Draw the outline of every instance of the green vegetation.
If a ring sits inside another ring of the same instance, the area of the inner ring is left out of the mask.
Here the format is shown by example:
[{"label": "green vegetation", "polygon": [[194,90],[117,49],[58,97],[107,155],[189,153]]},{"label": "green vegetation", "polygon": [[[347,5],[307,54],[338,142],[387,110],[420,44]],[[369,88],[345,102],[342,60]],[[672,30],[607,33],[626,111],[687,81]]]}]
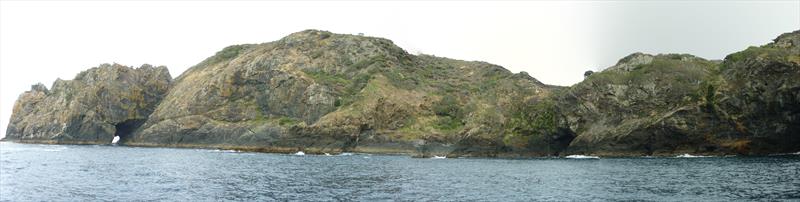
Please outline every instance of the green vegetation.
[{"label": "green vegetation", "polygon": [[641,64],[634,67],[632,71],[628,72],[612,71],[605,71],[591,74],[588,79],[598,82],[604,82],[620,84],[633,82],[634,83],[649,82],[655,77],[674,79],[684,82],[694,80],[705,77],[707,73],[717,66],[712,62],[703,60],[685,61],[679,59],[688,56],[675,54],[670,54],[663,56],[657,56],[650,64]]},{"label": "green vegetation", "polygon": [[414,80],[410,79],[406,79],[407,77],[401,72],[395,69],[389,69],[389,70],[382,73],[390,82],[391,83],[396,86],[403,89],[412,89],[413,83],[414,85]]},{"label": "green vegetation", "polygon": [[550,100],[542,100],[532,104],[526,103],[518,103],[511,106],[511,116],[506,127],[506,134],[503,140],[506,145],[512,145],[518,147],[526,147],[534,142],[549,143],[553,141],[549,135],[556,132],[558,127],[557,110],[554,102]]},{"label": "green vegetation", "polygon": [[371,74],[365,73],[360,73],[350,78],[343,74],[330,74],[322,71],[302,70],[305,74],[321,84],[329,86],[333,88],[340,93],[334,102],[334,106],[337,107],[346,106],[354,102],[358,93],[363,89],[372,78]]},{"label": "green vegetation", "polygon": [[387,60],[384,55],[378,55],[368,58],[369,59],[359,61],[351,65],[351,69],[356,70],[364,69],[373,65],[384,66],[389,66],[386,64]]},{"label": "green vegetation", "polygon": [[434,127],[434,128],[442,130],[450,130],[458,128],[463,126],[464,111],[460,107],[460,103],[452,96],[444,96],[440,101],[435,103],[432,107],[434,112],[439,118]]},{"label": "green vegetation", "polygon": [[721,70],[724,71],[730,67],[730,63],[741,62],[750,59],[760,58],[762,59],[774,61],[796,61],[800,62],[798,59],[799,56],[791,54],[791,51],[781,48],[767,46],[763,46],[759,47],[752,46],[744,50],[731,54],[725,57],[725,62],[721,66]]},{"label": "green vegetation", "polygon": [[[700,100],[705,95],[702,89],[707,87],[699,84],[717,71],[718,65],[713,62],[700,59],[683,60],[683,58],[693,57],[689,55],[670,54],[656,56],[651,63],[638,65],[630,71],[611,70],[592,74],[586,79],[589,83],[601,86],[609,84],[641,88],[645,86],[649,85],[654,87],[655,92],[649,92],[649,89],[642,89],[658,98],[671,99],[669,103],[676,104]],[[644,103],[648,103],[649,97],[648,100],[640,100]]]},{"label": "green vegetation", "polygon": [[317,71],[305,69],[302,71],[307,75],[309,76],[316,81],[323,84],[332,85],[336,87],[345,86],[349,85],[352,82],[347,79],[346,79],[344,75],[336,74],[330,74],[326,72],[321,71]]},{"label": "green vegetation", "polygon": [[256,113],[256,117],[253,119],[249,121],[254,122],[259,124],[259,125],[264,123],[268,121],[269,119],[265,116],[263,112],[259,111],[259,113]]},{"label": "green vegetation", "polygon": [[226,47],[222,50],[216,53],[214,56],[210,57],[201,63],[202,64],[214,64],[222,61],[231,59],[239,55],[244,50],[248,48],[253,45],[247,44],[243,44],[241,45],[234,45]]},{"label": "green vegetation", "polygon": [[512,133],[517,132],[531,132],[535,131],[544,132],[554,132],[557,128],[556,123],[557,125],[555,102],[548,100],[543,100],[533,104],[521,103],[512,105],[511,117],[510,122],[507,128],[512,129]]},{"label": "green vegetation", "polygon": [[324,51],[320,50],[316,50],[312,52],[311,51],[310,56],[313,60],[314,59],[320,58],[323,54],[324,56]]},{"label": "green vegetation", "polygon": [[714,85],[710,84],[706,84],[706,90],[704,98],[705,104],[704,104],[706,108],[710,111],[712,111],[714,108],[715,96],[716,90]]},{"label": "green vegetation", "polygon": [[302,122],[302,121],[295,119],[287,117],[282,117],[278,119],[278,124],[282,126],[293,125],[297,124],[298,123]]},{"label": "green vegetation", "polygon": [[490,77],[489,77],[487,81],[483,82],[481,86],[479,87],[481,91],[482,90],[489,90],[497,86],[498,84],[498,82],[502,82],[501,79],[503,79],[505,78],[498,75],[494,75]]},{"label": "green vegetation", "polygon": [[453,96],[444,96],[441,100],[433,105],[433,110],[436,115],[441,116],[445,116],[458,117],[463,116],[459,107],[459,103],[457,102]]},{"label": "green vegetation", "polygon": [[721,76],[720,72],[720,68],[712,68],[707,77],[703,79],[698,88],[697,94],[697,98],[703,98],[697,101],[701,102],[704,107],[709,111],[714,111],[717,100],[717,94],[721,87],[725,85],[724,80]]},{"label": "green vegetation", "polygon": [[758,57],[770,56],[781,55],[781,53],[786,52],[782,49],[766,47],[758,47],[752,46],[742,51],[731,54],[726,56],[725,60],[736,61],[742,61],[746,59]]},{"label": "green vegetation", "polygon": [[[363,73],[357,75],[351,80],[346,81],[346,85],[339,86],[341,94],[338,96],[334,102],[334,106],[337,107],[347,106],[351,104],[359,98],[357,96],[361,90],[366,87],[370,79],[371,81],[372,76]],[[344,83],[339,82],[343,85]]]},{"label": "green vegetation", "polygon": [[433,126],[433,128],[441,130],[445,130],[447,131],[457,129],[463,126],[464,125],[460,119],[455,118],[448,116],[442,116],[444,117],[439,117],[438,122],[437,120]]}]

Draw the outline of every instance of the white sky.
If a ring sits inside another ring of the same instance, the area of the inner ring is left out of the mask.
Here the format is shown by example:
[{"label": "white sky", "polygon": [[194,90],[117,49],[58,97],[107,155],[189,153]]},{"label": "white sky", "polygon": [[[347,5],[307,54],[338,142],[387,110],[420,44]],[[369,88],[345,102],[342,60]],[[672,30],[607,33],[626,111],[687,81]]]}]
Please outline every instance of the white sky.
[{"label": "white sky", "polygon": [[546,84],[569,85],[582,81],[584,71],[601,69],[612,65],[620,58],[634,52],[657,53],[689,53],[709,59],[721,59],[726,55],[753,45],[765,44],[781,33],[800,29],[800,0],[774,2],[752,1],[725,2],[721,1],[691,2],[687,1],[613,2],[587,1],[572,2],[520,1],[501,2],[455,1],[433,2],[422,1],[400,2],[336,2],[332,1],[268,2],[246,1],[242,2],[180,1],[166,2],[150,1],[134,2],[0,1],[0,136],[4,136],[14,102],[18,96],[39,81],[50,87],[56,78],[71,79],[79,72],[102,63],[117,63],[137,67],[145,63],[168,66],[173,77],[228,45],[274,41],[288,34],[306,29],[320,29],[339,33],[362,34],[390,39],[410,53],[422,53],[464,60],[479,60],[501,65],[514,72],[525,71]]}]

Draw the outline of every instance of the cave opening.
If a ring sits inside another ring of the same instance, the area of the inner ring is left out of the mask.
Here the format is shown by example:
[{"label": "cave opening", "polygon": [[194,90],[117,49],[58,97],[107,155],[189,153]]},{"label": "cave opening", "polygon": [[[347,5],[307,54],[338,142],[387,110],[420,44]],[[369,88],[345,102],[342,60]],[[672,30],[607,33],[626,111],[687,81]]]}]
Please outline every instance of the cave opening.
[{"label": "cave opening", "polygon": [[143,119],[131,119],[133,120],[128,120],[115,124],[115,128],[116,130],[114,135],[115,137],[119,137],[117,144],[123,144],[130,138],[134,131],[146,121]]}]

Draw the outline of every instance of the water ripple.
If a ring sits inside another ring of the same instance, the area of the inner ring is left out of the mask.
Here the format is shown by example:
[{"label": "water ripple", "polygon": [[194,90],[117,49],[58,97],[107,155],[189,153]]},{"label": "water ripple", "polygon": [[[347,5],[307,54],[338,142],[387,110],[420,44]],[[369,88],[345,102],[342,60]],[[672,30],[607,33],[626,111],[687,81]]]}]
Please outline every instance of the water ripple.
[{"label": "water ripple", "polygon": [[333,156],[315,155],[302,156],[209,150],[96,146],[32,145],[2,143],[0,150],[0,201],[243,201],[284,201],[289,200],[338,201],[567,201],[617,200],[656,201],[800,200],[800,156],[792,155],[752,158],[737,157],[677,158],[604,158],[588,160],[551,159],[547,158],[524,160],[494,159],[415,159],[404,156],[393,156],[350,154]]}]

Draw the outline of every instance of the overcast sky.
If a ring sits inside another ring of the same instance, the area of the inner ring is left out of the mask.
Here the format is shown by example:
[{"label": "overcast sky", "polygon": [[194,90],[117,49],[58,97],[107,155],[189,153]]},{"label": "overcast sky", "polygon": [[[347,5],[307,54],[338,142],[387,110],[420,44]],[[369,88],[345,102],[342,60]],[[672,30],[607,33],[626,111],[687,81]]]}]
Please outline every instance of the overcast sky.
[{"label": "overcast sky", "polygon": [[358,34],[388,38],[412,54],[422,53],[458,59],[484,61],[500,65],[514,72],[525,71],[546,84],[571,85],[582,80],[584,71],[602,69],[612,65],[620,58],[634,52],[657,53],[689,53],[709,59],[721,59],[728,54],[748,47],[767,43],[782,33],[800,29],[800,0],[775,2],[753,1],[726,2],[722,1],[691,2],[687,1],[639,2],[630,1],[612,2],[589,1],[569,2],[478,2],[474,1],[348,2],[260,2],[252,1],[236,2],[186,1],[164,2],[151,1],[133,2],[1,1],[0,7],[0,136],[4,135],[14,102],[19,95],[39,81],[50,88],[55,78],[72,79],[78,72],[103,63],[117,63],[137,67],[144,63],[167,66],[174,77],[227,45],[275,41],[288,34],[306,29],[320,29],[340,33]]}]

